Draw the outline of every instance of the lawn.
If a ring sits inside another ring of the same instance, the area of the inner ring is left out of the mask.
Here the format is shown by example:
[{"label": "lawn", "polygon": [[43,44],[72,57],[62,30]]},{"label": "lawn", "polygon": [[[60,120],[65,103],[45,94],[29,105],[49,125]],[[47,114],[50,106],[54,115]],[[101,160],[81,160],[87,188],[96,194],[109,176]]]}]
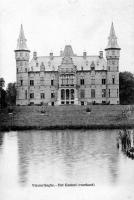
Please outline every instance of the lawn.
[{"label": "lawn", "polygon": [[130,127],[134,127],[134,109],[130,109],[129,106],[123,105],[93,105],[89,106],[91,112],[87,112],[87,106],[65,105],[67,106],[50,106],[46,107],[38,106],[13,106],[13,114],[9,114],[8,109],[1,110],[0,115],[0,129],[2,130],[33,129],[53,129],[76,128],[113,128]]}]

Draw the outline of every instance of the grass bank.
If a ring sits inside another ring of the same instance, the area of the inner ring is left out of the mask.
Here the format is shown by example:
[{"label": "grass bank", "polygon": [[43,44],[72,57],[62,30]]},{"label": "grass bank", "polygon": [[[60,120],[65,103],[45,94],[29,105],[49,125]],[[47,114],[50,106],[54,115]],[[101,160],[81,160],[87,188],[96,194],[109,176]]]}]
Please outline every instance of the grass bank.
[{"label": "grass bank", "polygon": [[[37,130],[60,129],[109,129],[130,128],[134,128],[134,111],[126,112],[124,116],[123,111],[128,109],[128,106],[122,105],[93,105],[89,108],[91,108],[91,112],[86,112],[86,106],[78,106],[72,105],[74,106],[54,106],[56,107],[49,106],[45,109],[40,106],[17,106],[13,107],[13,114],[9,114],[7,109],[1,110],[0,115],[0,131],[19,130],[33,130],[31,129]],[[41,112],[44,111],[46,112]]]}]

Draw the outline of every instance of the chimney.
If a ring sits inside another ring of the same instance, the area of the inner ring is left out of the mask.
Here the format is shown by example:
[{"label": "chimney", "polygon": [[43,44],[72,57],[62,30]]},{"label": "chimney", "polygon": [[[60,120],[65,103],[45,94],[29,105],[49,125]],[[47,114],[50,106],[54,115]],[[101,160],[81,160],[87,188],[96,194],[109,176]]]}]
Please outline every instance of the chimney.
[{"label": "chimney", "polygon": [[37,52],[33,52],[33,59],[35,59],[36,61],[37,57]]},{"label": "chimney", "polygon": [[50,57],[51,61],[53,58],[53,54],[54,53],[50,52]]},{"label": "chimney", "polygon": [[83,53],[83,58],[85,59],[87,55],[87,52],[85,50]]},{"label": "chimney", "polygon": [[102,58],[103,58],[103,51],[99,51],[99,57]]}]

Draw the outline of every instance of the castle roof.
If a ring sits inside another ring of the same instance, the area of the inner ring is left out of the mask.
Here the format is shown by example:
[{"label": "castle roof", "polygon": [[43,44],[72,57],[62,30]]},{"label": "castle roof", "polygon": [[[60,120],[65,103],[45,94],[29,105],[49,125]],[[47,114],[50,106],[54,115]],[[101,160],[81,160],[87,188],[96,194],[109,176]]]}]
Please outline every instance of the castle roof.
[{"label": "castle roof", "polygon": [[70,57],[74,56],[73,50],[71,45],[66,45],[63,52],[63,56],[66,57]]},{"label": "castle roof", "polygon": [[108,44],[106,48],[107,49],[111,48],[115,48],[120,49],[117,42],[117,38],[115,32],[113,23],[112,21],[110,32],[110,34],[108,38]]},{"label": "castle roof", "polygon": [[91,64],[94,63],[95,69],[96,70],[106,70],[106,62],[104,58],[100,58],[97,54],[97,56],[88,56],[87,54],[86,58],[82,56],[77,56],[74,54],[72,54],[72,47],[66,48],[66,46],[64,52],[62,56],[52,56],[54,57],[46,56],[42,56],[38,57],[35,59],[33,58],[30,63],[29,66],[29,70],[32,71],[40,71],[40,66],[43,65],[45,69],[45,71],[56,71],[58,70],[58,66],[60,66],[64,61],[65,56],[63,55],[70,55],[70,52],[72,56],[67,56],[71,58],[71,63],[77,67],[77,70],[90,70],[91,68]]},{"label": "castle roof", "polygon": [[17,49],[15,50],[28,50],[26,42],[27,41],[25,37],[23,27],[21,23],[21,25],[19,37],[17,41]]}]

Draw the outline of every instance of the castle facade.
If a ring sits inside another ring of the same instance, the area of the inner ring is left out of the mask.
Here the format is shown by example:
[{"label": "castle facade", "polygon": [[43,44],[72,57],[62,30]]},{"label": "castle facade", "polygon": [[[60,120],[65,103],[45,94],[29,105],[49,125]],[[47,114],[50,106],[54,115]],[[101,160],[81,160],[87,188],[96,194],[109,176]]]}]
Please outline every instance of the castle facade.
[{"label": "castle facade", "polygon": [[106,55],[106,60],[103,55],[103,51],[99,51],[99,55],[93,56],[87,55],[87,52],[83,52],[83,56],[77,56],[73,51],[71,45],[65,45],[64,51],[60,51],[60,55],[56,56],[51,52],[49,56],[37,56],[37,52],[33,52],[33,57],[30,61],[30,51],[27,47],[26,40],[23,29],[22,24],[21,26],[20,33],[17,44],[17,47],[15,51],[16,66],[17,90],[17,95],[16,104],[21,105],[42,104],[55,105],[74,104],[79,105],[96,104],[94,103],[103,104],[119,104],[119,65],[120,49],[117,42],[117,38],[115,34],[113,23],[112,23],[108,40],[108,44],[105,49]]}]

